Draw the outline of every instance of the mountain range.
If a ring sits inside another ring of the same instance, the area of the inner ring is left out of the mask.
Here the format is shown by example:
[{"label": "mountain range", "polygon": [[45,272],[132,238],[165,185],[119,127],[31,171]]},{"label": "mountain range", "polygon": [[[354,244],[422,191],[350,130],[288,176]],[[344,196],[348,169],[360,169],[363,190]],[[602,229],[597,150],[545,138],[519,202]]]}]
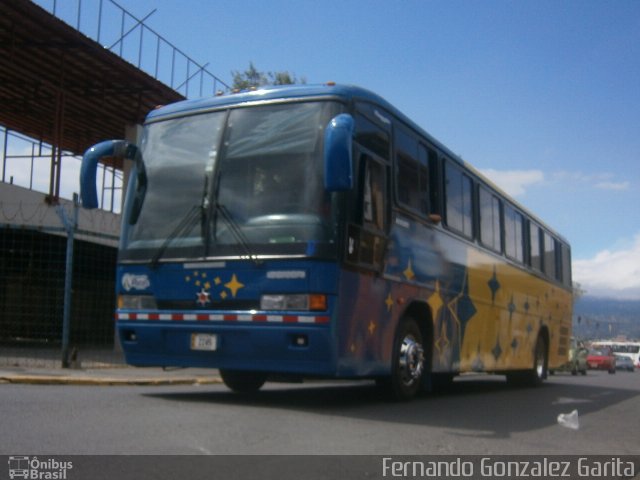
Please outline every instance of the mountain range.
[{"label": "mountain range", "polygon": [[587,295],[578,299],[574,305],[574,311],[573,332],[574,336],[584,339],[606,339],[618,337],[625,337],[629,339],[640,339],[640,300],[621,300],[609,298],[592,297]]}]

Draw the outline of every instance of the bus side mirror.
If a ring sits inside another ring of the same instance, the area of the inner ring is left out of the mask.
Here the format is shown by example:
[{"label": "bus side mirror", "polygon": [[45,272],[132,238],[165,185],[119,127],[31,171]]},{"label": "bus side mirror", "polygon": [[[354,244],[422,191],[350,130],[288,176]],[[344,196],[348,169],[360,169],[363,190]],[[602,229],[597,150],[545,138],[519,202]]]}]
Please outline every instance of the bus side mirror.
[{"label": "bus side mirror", "polygon": [[143,197],[146,190],[146,175],[140,152],[137,146],[122,140],[109,140],[97,144],[89,148],[83,156],[80,172],[80,194],[83,208],[88,209],[94,209],[98,207],[98,202],[96,182],[97,168],[101,158],[108,157],[123,158],[135,160],[138,173],[138,189],[143,191],[137,193]]},{"label": "bus side mirror", "polygon": [[353,189],[353,172],[352,141],[354,129],[354,121],[352,116],[348,114],[340,114],[332,119],[325,130],[324,143],[324,185],[326,191],[346,191]]}]

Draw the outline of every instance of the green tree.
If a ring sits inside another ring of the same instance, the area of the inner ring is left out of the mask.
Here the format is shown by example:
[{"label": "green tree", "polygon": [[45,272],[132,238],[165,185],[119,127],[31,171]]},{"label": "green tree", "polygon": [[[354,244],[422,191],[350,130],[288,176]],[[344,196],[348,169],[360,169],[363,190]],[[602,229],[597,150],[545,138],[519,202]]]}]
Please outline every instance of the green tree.
[{"label": "green tree", "polygon": [[267,84],[268,82],[266,75],[264,73],[257,70],[251,61],[248,69],[243,72],[235,71],[232,72],[233,80],[233,89],[244,90],[255,87],[256,88]]},{"label": "green tree", "polygon": [[301,83],[305,85],[306,81],[304,77],[300,79],[287,71],[273,72],[263,72],[258,70],[252,62],[250,62],[248,69],[243,72],[236,71],[232,71],[233,83],[232,89],[237,90],[244,90],[261,87],[267,85],[285,85]]}]

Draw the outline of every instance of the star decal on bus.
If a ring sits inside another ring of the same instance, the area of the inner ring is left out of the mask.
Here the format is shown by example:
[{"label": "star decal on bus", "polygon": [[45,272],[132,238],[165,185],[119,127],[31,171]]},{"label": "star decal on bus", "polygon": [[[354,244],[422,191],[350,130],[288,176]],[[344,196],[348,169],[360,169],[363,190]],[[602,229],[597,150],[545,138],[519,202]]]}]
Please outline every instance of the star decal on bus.
[{"label": "star decal on bus", "polygon": [[244,288],[244,284],[240,283],[237,278],[235,273],[234,275],[233,273],[231,281],[225,284],[224,286],[230,290],[232,294],[233,297],[235,298],[239,289]]},{"label": "star decal on bus", "polygon": [[427,299],[427,302],[431,308],[433,313],[434,317],[438,316],[440,310],[444,304],[442,297],[440,293],[440,284],[438,280],[436,280],[434,293]]},{"label": "star decal on bus", "polygon": [[469,284],[468,271],[465,269],[462,282],[462,288],[459,294],[449,302],[448,307],[452,315],[453,319],[458,326],[460,334],[460,340],[464,339],[464,335],[466,330],[467,325],[472,318],[476,315],[477,309],[469,293]]},{"label": "star decal on bus", "polygon": [[390,292],[385,300],[385,302],[387,309],[388,313],[389,311],[390,313],[393,306],[393,299]]},{"label": "star decal on bus", "polygon": [[[479,351],[477,355],[471,365],[471,370],[477,372],[481,372],[485,370],[485,366],[483,361],[481,357]],[[480,350],[480,347],[478,347],[478,350]]]},{"label": "star decal on bus", "polygon": [[450,341],[447,335],[446,329],[444,328],[440,331],[440,336],[436,339],[435,344],[436,348],[439,353],[441,359],[444,359],[448,349],[450,345]]},{"label": "star decal on bus", "polygon": [[498,360],[502,354],[503,352],[502,348],[500,344],[500,341],[499,334],[496,339],[496,343],[491,352],[496,362],[498,362]]},{"label": "star decal on bus", "polygon": [[492,298],[492,304],[495,305],[496,294],[501,287],[501,285],[499,281],[498,281],[496,268],[494,265],[493,270],[493,275],[491,278],[487,283],[490,289]]},{"label": "star decal on bus", "polygon": [[513,318],[513,316],[516,311],[516,305],[514,301],[514,296],[512,293],[511,298],[509,303],[507,306],[509,314],[509,321],[511,322]]},{"label": "star decal on bus", "polygon": [[373,335],[376,329],[376,324],[374,321],[370,321],[367,330],[368,328],[369,335]]},{"label": "star decal on bus", "polygon": [[411,259],[409,259],[407,268],[403,271],[403,273],[407,280],[411,281],[415,278],[415,274],[412,268],[412,266]]},{"label": "star decal on bus", "polygon": [[197,303],[201,305],[203,307],[210,303],[210,293],[204,288],[203,288],[198,292],[196,293],[197,299]]},{"label": "star decal on bus", "polygon": [[218,299],[224,300],[231,296],[235,298],[239,290],[246,286],[239,281],[236,273],[232,274],[230,279],[225,284],[223,278],[219,276],[209,274],[203,271],[193,271],[184,276],[185,283],[196,287],[195,295],[197,304],[203,307]]}]

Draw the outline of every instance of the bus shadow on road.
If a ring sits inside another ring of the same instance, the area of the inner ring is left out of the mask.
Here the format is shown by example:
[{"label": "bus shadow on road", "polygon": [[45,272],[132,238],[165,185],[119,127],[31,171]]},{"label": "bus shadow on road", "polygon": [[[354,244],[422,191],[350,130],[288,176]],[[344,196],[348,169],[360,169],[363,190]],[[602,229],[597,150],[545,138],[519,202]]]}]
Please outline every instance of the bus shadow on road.
[{"label": "bus shadow on road", "polygon": [[170,401],[253,408],[299,411],[319,415],[343,416],[349,418],[472,431],[471,436],[497,438],[509,437],[511,433],[543,428],[557,423],[557,415],[578,409],[581,416],[600,411],[639,395],[640,391],[618,387],[614,388],[588,383],[576,383],[558,378],[537,388],[516,388],[508,385],[501,376],[484,375],[479,378],[466,378],[461,381],[455,381],[445,390],[432,393],[424,393],[412,401],[398,403],[391,401],[386,393],[371,382],[314,382],[295,385],[288,384],[268,383],[262,391],[249,395],[236,394],[217,386],[215,390],[152,392],[143,394],[150,397]]}]

